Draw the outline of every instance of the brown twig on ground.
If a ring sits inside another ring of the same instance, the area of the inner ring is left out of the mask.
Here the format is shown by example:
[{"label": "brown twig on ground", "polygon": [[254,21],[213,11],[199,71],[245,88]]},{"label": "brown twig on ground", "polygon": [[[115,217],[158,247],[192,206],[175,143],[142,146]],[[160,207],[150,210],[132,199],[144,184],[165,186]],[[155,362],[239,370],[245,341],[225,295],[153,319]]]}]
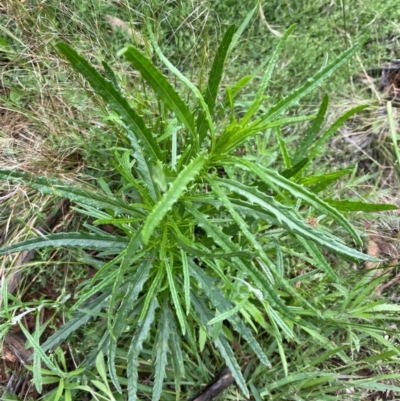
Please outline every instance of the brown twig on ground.
[{"label": "brown twig on ground", "polygon": [[225,367],[218,376],[199,393],[193,398],[189,401],[207,401],[211,400],[215,398],[225,390],[225,389],[235,382],[229,369],[229,368]]}]

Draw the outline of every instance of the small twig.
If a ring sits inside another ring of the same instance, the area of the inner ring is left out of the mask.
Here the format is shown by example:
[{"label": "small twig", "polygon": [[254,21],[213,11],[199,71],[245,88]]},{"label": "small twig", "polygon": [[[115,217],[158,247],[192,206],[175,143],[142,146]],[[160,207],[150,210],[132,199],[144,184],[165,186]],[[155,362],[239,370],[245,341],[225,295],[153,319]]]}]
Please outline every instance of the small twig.
[{"label": "small twig", "polygon": [[230,371],[226,366],[219,375],[199,393],[193,398],[189,401],[207,401],[211,400],[215,398],[225,390],[225,389],[235,382]]}]

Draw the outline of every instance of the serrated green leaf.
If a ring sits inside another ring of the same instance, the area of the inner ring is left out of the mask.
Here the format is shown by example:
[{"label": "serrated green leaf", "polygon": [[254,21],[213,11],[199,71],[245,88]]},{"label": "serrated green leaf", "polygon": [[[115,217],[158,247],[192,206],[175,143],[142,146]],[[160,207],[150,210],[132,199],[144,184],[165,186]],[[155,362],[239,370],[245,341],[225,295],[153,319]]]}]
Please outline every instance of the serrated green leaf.
[{"label": "serrated green leaf", "polygon": [[300,236],[297,236],[298,241],[301,243],[304,248],[311,256],[315,261],[315,266],[325,272],[330,278],[336,282],[339,282],[339,278],[335,272],[332,268],[327,262],[320,251],[313,242],[309,242]]},{"label": "serrated green leaf", "polygon": [[273,214],[281,225],[291,232],[298,234],[305,238],[311,239],[316,243],[353,260],[367,260],[380,261],[375,258],[348,247],[336,239],[308,226],[307,224],[296,217],[286,208],[273,198],[263,194],[257,190],[234,181],[225,179],[215,179],[219,184],[233,191],[249,200],[249,202],[259,205],[267,211]]},{"label": "serrated green leaf", "polygon": [[[126,271],[131,265],[133,257],[141,243],[140,230],[132,238],[118,272],[113,288],[109,304],[108,324],[110,332],[110,341],[107,360],[111,379],[118,392],[121,393],[122,391],[118,381],[115,365],[116,350],[119,337],[126,325],[126,317],[129,311],[133,306],[136,299],[142,289],[150,271],[151,263],[151,259],[145,260],[139,267],[135,275],[130,283],[130,287],[125,293],[122,302],[116,314],[114,308],[118,303],[117,299],[121,293],[121,287]],[[127,305],[127,299],[129,303]]]},{"label": "serrated green leaf", "polygon": [[182,269],[184,280],[184,295],[185,303],[186,315],[188,316],[190,312],[190,275],[188,261],[186,252],[182,249],[180,249],[181,257]]},{"label": "serrated green leaf", "polygon": [[249,392],[247,388],[245,380],[242,375],[240,367],[237,362],[235,358],[234,353],[231,347],[226,339],[221,336],[214,341],[216,347],[220,352],[221,356],[225,361],[226,365],[229,369],[236,383],[239,387],[243,393],[246,398],[249,398]]},{"label": "serrated green leaf", "polygon": [[[171,329],[170,345],[170,349],[172,357],[172,366],[174,374],[175,385],[176,399],[180,399],[181,383],[181,378],[185,377],[185,372],[184,359],[181,347],[181,337],[178,335],[179,331],[178,327],[174,324]],[[173,324],[173,319],[170,319],[171,323]]]},{"label": "serrated green leaf", "polygon": [[80,247],[90,249],[100,249],[114,250],[116,254],[127,247],[128,239],[124,237],[119,237],[108,235],[101,236],[96,234],[76,233],[58,233],[56,234],[50,234],[46,236],[31,239],[5,247],[0,249],[0,255],[10,254],[27,250],[32,250],[44,247],[58,247],[62,246],[69,247]]},{"label": "serrated green leaf", "polygon": [[396,205],[392,204],[377,204],[361,202],[353,201],[340,201],[329,199],[324,199],[325,201],[336,209],[341,211],[350,212],[355,211],[372,212],[376,212],[393,210],[397,210],[400,208]]},{"label": "serrated green leaf", "polygon": [[155,228],[166,215],[175,202],[177,202],[182,193],[186,190],[187,185],[195,178],[205,165],[206,161],[206,156],[202,154],[193,159],[191,163],[184,168],[161,199],[155,206],[147,218],[144,224],[142,234],[143,242],[147,245]]},{"label": "serrated green leaf", "polygon": [[164,378],[166,376],[165,369],[167,365],[168,361],[167,354],[169,350],[168,343],[170,335],[170,330],[171,322],[170,324],[171,314],[169,313],[169,309],[166,304],[164,304],[161,316],[160,324],[158,326],[157,334],[154,346],[155,362],[155,373],[152,396],[152,401],[159,401],[161,397]]},{"label": "serrated green leaf", "polygon": [[125,213],[133,216],[142,217],[146,215],[138,208],[132,207],[123,202],[116,199],[85,188],[78,188],[62,182],[62,181],[54,179],[49,179],[45,177],[37,177],[28,173],[10,170],[0,169],[0,177],[13,182],[19,182],[24,184],[39,191],[43,194],[48,194],[66,198],[76,203],[102,209],[109,209],[114,211],[117,213]]},{"label": "serrated green leaf", "polygon": [[56,47],[68,60],[75,69],[85,77],[96,93],[102,97],[106,101],[109,108],[117,113],[126,126],[133,134],[144,148],[147,154],[154,164],[158,160],[164,160],[164,157],[157,143],[154,139],[152,134],[142,119],[131,107],[128,102],[113,85],[112,83],[99,74],[93,66],[89,63],[71,47],[67,43],[59,42]]},{"label": "serrated green leaf", "polygon": [[240,302],[234,307],[231,309],[219,314],[208,322],[207,324],[209,325],[213,325],[217,323],[230,318],[237,314],[244,306],[248,301],[248,297]]},{"label": "serrated green leaf", "polygon": [[231,157],[236,161],[236,166],[244,166],[259,177],[267,185],[271,183],[289,191],[295,198],[302,199],[319,210],[325,213],[346,229],[356,242],[358,245],[362,245],[361,237],[348,220],[333,207],[311,192],[299,185],[283,177],[278,173],[271,169],[259,166],[247,160],[235,157]]},{"label": "serrated green leaf", "polygon": [[138,371],[139,363],[138,358],[143,347],[143,343],[146,339],[149,333],[155,317],[155,311],[158,306],[157,300],[154,296],[150,304],[145,317],[141,322],[136,325],[135,333],[131,340],[127,356],[128,397],[129,401],[137,401],[138,376]]}]

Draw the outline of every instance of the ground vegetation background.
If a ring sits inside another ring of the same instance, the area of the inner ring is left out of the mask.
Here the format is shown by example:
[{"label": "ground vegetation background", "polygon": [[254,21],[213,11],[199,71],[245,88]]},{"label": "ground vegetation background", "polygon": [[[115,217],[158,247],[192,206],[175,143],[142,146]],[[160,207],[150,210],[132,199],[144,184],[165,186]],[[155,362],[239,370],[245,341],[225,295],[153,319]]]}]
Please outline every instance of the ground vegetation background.
[{"label": "ground vegetation background", "polygon": [[195,396],[227,365],[234,380],[218,400],[400,400],[399,339],[399,163],[398,132],[400,11],[396,0],[314,1],[120,1],[102,0],[38,1],[6,0],[0,4],[0,232],[1,249],[0,336],[2,343],[0,370],[1,397],[5,400],[201,400]]}]

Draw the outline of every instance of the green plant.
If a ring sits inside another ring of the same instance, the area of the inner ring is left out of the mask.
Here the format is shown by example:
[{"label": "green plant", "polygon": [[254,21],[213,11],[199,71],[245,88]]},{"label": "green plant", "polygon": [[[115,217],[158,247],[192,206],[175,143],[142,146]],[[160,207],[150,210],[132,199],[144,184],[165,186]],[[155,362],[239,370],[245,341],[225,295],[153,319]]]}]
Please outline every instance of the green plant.
[{"label": "green plant", "polygon": [[[316,140],[327,109],[327,97],[323,103],[317,116],[281,117],[340,67],[362,46],[363,39],[265,112],[259,112],[279,53],[293,28],[287,30],[272,55],[253,101],[240,117],[235,108],[235,99],[246,80],[226,88],[226,101],[218,99],[224,65],[235,39],[235,26],[230,26],[217,50],[204,94],[164,57],[149,29],[153,49],[168,69],[180,82],[180,95],[171,85],[168,80],[141,51],[131,46],[120,51],[157,95],[160,118],[155,117],[156,111],[149,108],[144,111],[152,117],[145,118],[137,112],[132,100],[123,92],[111,68],[104,62],[104,76],[66,43],[58,43],[56,47],[104,100],[109,111],[109,120],[118,127],[120,143],[115,149],[114,168],[120,179],[118,187],[111,188],[105,180],[100,181],[100,190],[86,186],[72,186],[55,179],[35,176],[20,171],[0,170],[0,176],[14,182],[21,182],[45,194],[69,199],[74,202],[76,211],[92,219],[85,232],[52,234],[27,240],[1,249],[1,255],[48,246],[100,250],[100,256],[111,258],[100,267],[93,279],[84,284],[78,293],[72,310],[76,313],[61,329],[41,346],[35,341],[36,367],[45,362],[53,373],[64,379],[63,375],[44,354],[85,324],[107,304],[108,309],[99,344],[87,358],[85,365],[90,367],[99,352],[106,354],[110,380],[118,392],[127,391],[129,400],[137,399],[140,356],[146,352],[154,374],[151,399],[160,400],[168,362],[171,357],[177,399],[186,367],[183,362],[185,353],[198,362],[206,344],[213,344],[245,396],[250,395],[231,342],[238,334],[266,368],[271,366],[267,353],[255,336],[259,327],[266,331],[277,348],[285,375],[289,374],[286,342],[296,342],[304,333],[334,352],[329,338],[319,334],[319,325],[337,320],[340,313],[328,315],[303,292],[293,288],[293,278],[286,275],[284,262],[293,257],[302,258],[315,268],[310,275],[321,274],[338,287],[342,281],[329,262],[336,257],[354,261],[377,260],[347,245],[334,233],[333,222],[344,228],[358,246],[362,245],[361,236],[340,210],[389,210],[396,207],[325,199],[317,194],[349,171],[305,178],[305,169],[337,127],[361,108],[356,108],[341,118]],[[279,172],[255,161],[234,154],[251,138],[263,135],[269,129],[275,133],[286,168]],[[280,130],[281,126],[309,120],[313,121],[292,159]],[[115,226],[115,235],[106,234],[97,227],[103,223]],[[317,223],[311,223],[306,218],[318,215]],[[40,389],[40,372],[33,379]],[[129,344],[123,348],[118,347],[128,338]],[[346,360],[341,348],[336,353]]]}]

